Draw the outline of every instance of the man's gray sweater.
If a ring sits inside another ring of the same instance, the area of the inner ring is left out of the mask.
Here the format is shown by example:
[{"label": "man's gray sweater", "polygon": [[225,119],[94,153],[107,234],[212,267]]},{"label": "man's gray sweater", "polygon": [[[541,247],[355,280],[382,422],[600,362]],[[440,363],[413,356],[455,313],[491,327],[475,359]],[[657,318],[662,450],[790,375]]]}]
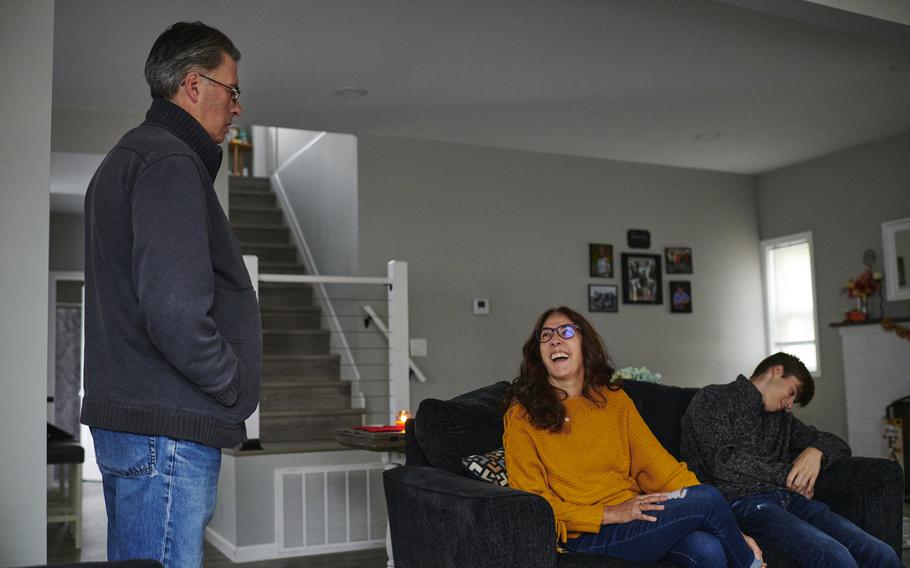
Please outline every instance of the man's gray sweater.
[{"label": "man's gray sweater", "polygon": [[221,149],[191,115],[171,102],[155,98],[144,123],[126,134],[106,157],[91,181],[85,200],[85,393],[81,421],[90,426],[138,434],[161,435],[217,447],[233,447],[245,440],[244,420],[255,410],[259,397],[262,344],[259,306],[238,245],[212,185],[221,161]]},{"label": "man's gray sweater", "polygon": [[729,500],[785,487],[793,459],[805,448],[814,447],[823,452],[822,469],[851,453],[849,446],[838,437],[804,424],[787,411],[767,412],[764,408],[761,394],[750,380],[741,375],[735,381],[724,385],[711,385],[702,389],[694,396],[682,421],[681,456],[702,482],[716,487]]}]

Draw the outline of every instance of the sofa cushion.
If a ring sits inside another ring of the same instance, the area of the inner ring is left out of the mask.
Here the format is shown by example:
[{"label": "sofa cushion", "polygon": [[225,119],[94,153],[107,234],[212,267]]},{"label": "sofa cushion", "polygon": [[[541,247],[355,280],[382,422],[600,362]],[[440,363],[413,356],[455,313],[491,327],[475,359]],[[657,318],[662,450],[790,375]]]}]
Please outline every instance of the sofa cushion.
[{"label": "sofa cushion", "polygon": [[687,388],[637,381],[623,381],[623,389],[634,402],[638,411],[655,436],[668,451],[678,460],[680,459],[681,427],[681,419],[698,388]]},{"label": "sofa cushion", "polygon": [[475,390],[447,401],[426,398],[419,406],[416,418],[415,433],[418,442],[431,466],[462,475],[467,473],[461,460],[466,456],[485,453],[502,447],[504,409],[500,406],[509,382],[502,381],[492,385]]},{"label": "sofa cushion", "polygon": [[461,460],[467,471],[479,479],[490,483],[497,484],[503,487],[508,487],[508,475],[506,470],[504,450],[503,447],[485,454],[479,454],[468,456]]}]

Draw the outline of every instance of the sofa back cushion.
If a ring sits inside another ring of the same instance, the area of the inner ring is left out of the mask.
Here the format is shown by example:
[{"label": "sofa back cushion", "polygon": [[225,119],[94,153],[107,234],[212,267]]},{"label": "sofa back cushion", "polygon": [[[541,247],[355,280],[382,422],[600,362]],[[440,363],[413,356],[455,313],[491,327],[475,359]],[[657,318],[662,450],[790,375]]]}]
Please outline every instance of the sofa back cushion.
[{"label": "sofa back cushion", "polygon": [[638,381],[624,381],[623,389],[633,401],[642,417],[655,436],[668,451],[678,460],[680,459],[681,427],[681,420],[692,398],[699,389],[678,387]]},{"label": "sofa back cushion", "polygon": [[450,400],[425,399],[420,403],[415,420],[415,437],[431,466],[461,475],[467,474],[461,459],[471,455],[485,453],[502,447],[503,423],[503,410],[500,405],[509,383],[503,381],[466,393]]}]

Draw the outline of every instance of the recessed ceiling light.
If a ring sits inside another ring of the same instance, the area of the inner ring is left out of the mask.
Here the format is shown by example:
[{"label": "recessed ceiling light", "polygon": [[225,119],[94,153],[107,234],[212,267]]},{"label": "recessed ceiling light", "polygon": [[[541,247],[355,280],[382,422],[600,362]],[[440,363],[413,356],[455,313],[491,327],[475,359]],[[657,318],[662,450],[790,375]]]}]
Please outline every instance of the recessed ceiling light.
[{"label": "recessed ceiling light", "polygon": [[721,138],[722,134],[718,132],[702,132],[695,135],[695,139],[700,140],[713,140]]},{"label": "recessed ceiling light", "polygon": [[890,68],[891,71],[910,71],[910,60],[905,60],[892,65]]},{"label": "recessed ceiling light", "polygon": [[348,99],[352,99],[361,98],[367,95],[367,90],[362,88],[352,87],[343,87],[336,90],[332,93],[341,98]]}]

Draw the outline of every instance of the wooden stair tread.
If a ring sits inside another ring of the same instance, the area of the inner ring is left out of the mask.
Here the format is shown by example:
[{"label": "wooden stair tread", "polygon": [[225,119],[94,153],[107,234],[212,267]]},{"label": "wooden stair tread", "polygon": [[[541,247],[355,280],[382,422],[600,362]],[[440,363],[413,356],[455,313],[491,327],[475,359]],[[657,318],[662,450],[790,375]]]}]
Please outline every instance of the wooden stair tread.
[{"label": "wooden stair tread", "polygon": [[304,441],[278,442],[266,442],[262,449],[252,450],[242,450],[234,448],[221,450],[226,454],[239,457],[259,456],[272,454],[303,453],[329,451],[358,451],[344,446],[343,446],[333,439],[326,438],[318,440]]},{"label": "wooden stair tread", "polygon": [[272,212],[279,211],[284,212],[281,208],[277,206],[273,207],[258,207],[242,205],[229,205],[229,209],[232,211],[243,212]]},{"label": "wooden stair tread", "polygon": [[340,359],[340,355],[329,353],[327,354],[307,354],[303,355],[291,354],[284,354],[280,355],[274,354],[263,355],[262,360],[298,360],[302,361],[313,360],[318,360],[322,359],[326,360],[331,359]]},{"label": "wooden stair tread", "polygon": [[286,329],[288,330],[280,329],[273,330],[262,330],[263,335],[269,334],[293,335],[299,335],[322,336],[328,335],[332,332],[328,330],[320,329]]},{"label": "wooden stair tread", "polygon": [[264,419],[269,418],[304,418],[319,417],[329,415],[333,416],[346,415],[359,415],[367,412],[365,408],[325,408],[323,409],[291,410],[283,411],[260,411],[260,417]]},{"label": "wooden stair tread", "polygon": [[340,379],[332,381],[333,380],[323,381],[277,382],[273,379],[263,379],[261,383],[261,388],[280,389],[303,388],[325,388],[346,387],[350,385],[350,381],[344,381]]},{"label": "wooden stair tread", "polygon": [[240,242],[238,243],[241,248],[247,247],[268,248],[272,249],[289,250],[296,250],[296,245],[291,244],[279,243],[272,243],[266,242],[262,243],[245,241],[247,242]]}]

